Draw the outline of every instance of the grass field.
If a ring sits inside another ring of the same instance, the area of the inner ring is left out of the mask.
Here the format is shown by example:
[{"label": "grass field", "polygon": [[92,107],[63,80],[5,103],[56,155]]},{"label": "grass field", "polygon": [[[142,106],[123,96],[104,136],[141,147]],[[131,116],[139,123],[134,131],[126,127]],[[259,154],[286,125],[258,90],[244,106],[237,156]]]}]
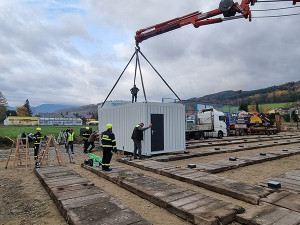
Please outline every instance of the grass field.
[{"label": "grass field", "polygon": [[[4,136],[3,137],[7,136],[12,139],[16,139],[18,135],[22,134],[23,133],[36,133],[36,128],[39,126],[2,126],[4,125],[0,126],[0,136]],[[41,130],[41,133],[44,135],[54,134],[56,138],[57,138],[61,130],[66,130],[67,128],[67,126],[40,126]],[[80,132],[80,128],[84,127],[86,126],[72,126],[70,127],[74,130],[75,136],[79,136]],[[98,127],[96,126],[88,126],[94,131],[98,129]]]}]

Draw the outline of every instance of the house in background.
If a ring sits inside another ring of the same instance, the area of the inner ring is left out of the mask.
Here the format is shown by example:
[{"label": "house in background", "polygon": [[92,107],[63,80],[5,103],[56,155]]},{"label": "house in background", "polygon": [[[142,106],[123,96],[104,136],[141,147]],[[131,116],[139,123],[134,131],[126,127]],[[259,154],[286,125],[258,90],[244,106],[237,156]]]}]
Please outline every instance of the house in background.
[{"label": "house in background", "polygon": [[21,126],[71,126],[82,125],[82,119],[72,116],[68,115],[63,117],[62,115],[53,113],[40,113],[39,116],[41,117],[27,117],[11,116],[7,117],[4,121],[4,125]]},{"label": "house in background", "polygon": [[4,121],[4,125],[11,125],[28,126],[37,126],[38,124],[38,117],[26,117],[12,116],[8,116]]},{"label": "house in background", "polygon": [[68,115],[62,116],[61,114],[49,113],[39,113],[40,117],[38,119],[38,125],[44,126],[71,126],[82,125],[82,120],[79,118],[77,118],[73,115]]}]

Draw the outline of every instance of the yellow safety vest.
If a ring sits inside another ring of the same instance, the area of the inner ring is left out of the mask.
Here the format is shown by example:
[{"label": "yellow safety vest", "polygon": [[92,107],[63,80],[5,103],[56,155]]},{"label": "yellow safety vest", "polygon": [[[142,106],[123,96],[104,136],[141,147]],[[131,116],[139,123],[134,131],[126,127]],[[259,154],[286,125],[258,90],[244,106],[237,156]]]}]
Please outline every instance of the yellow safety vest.
[{"label": "yellow safety vest", "polygon": [[74,141],[74,132],[72,133],[68,133],[68,141]]}]

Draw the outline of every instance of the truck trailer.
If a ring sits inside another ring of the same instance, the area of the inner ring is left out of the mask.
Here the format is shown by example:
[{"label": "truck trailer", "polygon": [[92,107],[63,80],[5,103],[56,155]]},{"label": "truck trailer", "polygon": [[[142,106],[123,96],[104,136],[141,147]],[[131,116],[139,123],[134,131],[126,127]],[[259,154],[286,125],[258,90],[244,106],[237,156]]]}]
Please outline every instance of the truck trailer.
[{"label": "truck trailer", "polygon": [[272,121],[267,115],[260,113],[254,112],[250,112],[248,113],[240,113],[235,122],[235,123],[230,124],[229,128],[228,126],[230,136],[231,135],[236,136],[251,134],[256,134],[260,135],[267,134],[267,135],[280,133],[281,129],[281,119],[280,115],[275,115],[275,121]]}]

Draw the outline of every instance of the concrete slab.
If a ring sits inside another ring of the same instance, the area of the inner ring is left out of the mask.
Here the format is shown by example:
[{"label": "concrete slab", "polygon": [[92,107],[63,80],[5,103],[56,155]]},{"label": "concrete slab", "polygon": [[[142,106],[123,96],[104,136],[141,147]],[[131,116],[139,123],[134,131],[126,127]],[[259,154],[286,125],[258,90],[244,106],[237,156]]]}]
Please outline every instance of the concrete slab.
[{"label": "concrete slab", "polygon": [[[293,210],[283,208],[267,203],[261,203],[261,205],[254,208],[248,210],[244,213],[242,214],[238,214],[236,218],[238,222],[244,224],[267,225],[280,224],[295,225],[300,223],[300,213],[292,211]],[[279,223],[277,222],[282,221]]]},{"label": "concrete slab", "polygon": [[[188,154],[170,154],[166,156],[159,156],[154,158],[154,160],[164,162],[186,159],[196,157],[211,155],[215,154],[219,154],[227,152],[236,152],[246,150],[250,150],[254,149],[271,147],[276,146],[300,143],[299,136],[283,137],[281,137],[277,136],[279,137],[269,138],[264,138],[263,140],[279,140],[290,139],[290,142],[284,141],[279,142],[275,143],[266,143],[262,145],[255,144],[251,145],[244,145],[243,147],[231,148],[223,148],[223,147],[219,150],[215,150],[213,147],[211,150],[207,150],[196,152],[192,152]],[[187,146],[187,149],[199,148],[203,147],[212,146],[221,146],[235,144],[244,144],[245,142],[244,140],[240,140],[228,142],[228,140],[221,141],[219,140],[215,140],[212,144],[202,143],[195,144]],[[247,143],[251,143],[260,142],[262,139],[261,140],[257,139],[248,140],[252,138],[247,138]]]},{"label": "concrete slab", "polygon": [[[252,204],[258,204],[260,198],[264,197],[271,193],[270,189],[266,189],[260,186],[248,184],[220,177],[215,175],[200,171],[197,172],[195,169],[181,168],[167,171],[162,171],[158,170],[154,172],[165,176],[192,184],[209,190],[229,196]],[[134,161],[121,161],[124,163],[141,168],[139,164],[135,164]],[[152,165],[160,162],[152,161]],[[148,168],[144,165],[145,171]]]},{"label": "concrete slab", "polygon": [[[124,179],[116,181],[115,183],[124,188],[150,201],[159,206],[164,208],[180,217],[189,221],[195,224],[218,224],[222,217],[223,221],[228,221],[224,224],[232,223],[237,212],[241,213],[245,210],[239,206],[235,206],[226,202],[207,196],[188,189],[181,188],[173,184],[150,177],[144,175],[136,178],[126,177]],[[96,171],[99,176],[109,176],[109,173]],[[90,168],[82,164],[82,167],[94,172],[93,168]],[[195,210],[200,207],[202,208],[201,214]],[[156,166],[151,163],[152,168]],[[157,166],[161,168],[166,168],[164,167]]]},{"label": "concrete slab", "polygon": [[[66,167],[49,167],[49,171],[47,168],[38,169],[34,169],[34,171],[49,194],[56,204],[59,210],[69,224],[104,224],[108,225],[123,224],[133,224],[150,225],[150,223],[128,208],[106,193],[98,187],[94,186],[91,182],[80,176],[80,175]],[[56,175],[61,171],[63,176]]]},{"label": "concrete slab", "polygon": [[271,194],[266,200],[262,199],[261,201],[268,202],[281,207],[293,210],[293,211],[300,212],[300,195],[292,193],[284,192],[280,193],[277,193],[275,197],[269,197],[273,195]]},{"label": "concrete slab", "polygon": [[216,173],[224,172],[225,171],[247,166],[265,162],[291,156],[298,154],[300,154],[300,149],[289,149],[289,151],[285,152],[281,151],[281,150],[269,152],[264,156],[259,154],[250,155],[248,156],[244,156],[239,158],[238,157],[236,161],[231,161],[227,159],[222,160],[218,160],[205,163],[197,164],[196,168],[195,169],[215,174]]},{"label": "concrete slab", "polygon": [[290,171],[283,174],[279,175],[275,177],[272,177],[265,181],[260,183],[260,185],[265,186],[266,186],[269,181],[276,181],[281,183],[281,190],[289,190],[300,193],[300,169],[295,169],[297,170]]},{"label": "concrete slab", "polygon": [[274,203],[281,199],[286,197],[287,196],[291,194],[290,192],[284,191],[279,191],[281,192],[276,192],[272,193],[265,198],[263,198],[262,197],[261,202],[265,202],[273,204]]}]

